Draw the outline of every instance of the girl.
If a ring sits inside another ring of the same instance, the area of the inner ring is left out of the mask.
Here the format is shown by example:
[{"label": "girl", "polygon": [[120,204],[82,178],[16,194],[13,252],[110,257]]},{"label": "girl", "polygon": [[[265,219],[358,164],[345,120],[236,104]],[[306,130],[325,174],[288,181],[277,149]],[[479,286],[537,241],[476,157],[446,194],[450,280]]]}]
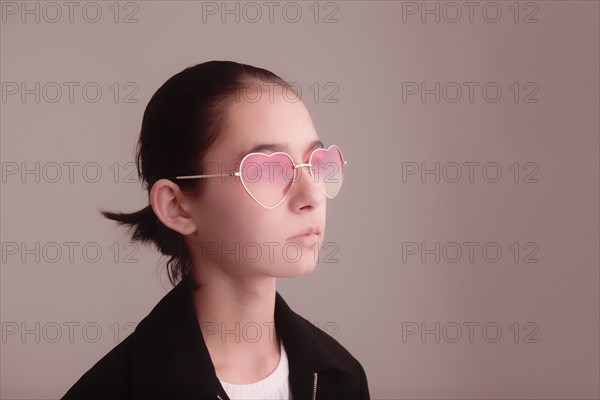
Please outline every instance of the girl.
[{"label": "girl", "polygon": [[137,326],[136,330],[87,371],[62,399],[370,399],[367,379],[362,365],[337,341],[291,310],[276,289],[276,278],[299,276],[314,270],[325,231],[326,199],[335,197],[340,190],[345,163],[339,146],[323,146],[306,108],[291,85],[265,69],[227,61],[211,61],[185,69],[168,80],[154,94],[145,110],[137,151],[138,174],[149,193],[149,206],[131,214],[102,211],[104,216],[130,227],[133,239],[154,244],[161,253],[168,256],[167,269],[173,288]]}]

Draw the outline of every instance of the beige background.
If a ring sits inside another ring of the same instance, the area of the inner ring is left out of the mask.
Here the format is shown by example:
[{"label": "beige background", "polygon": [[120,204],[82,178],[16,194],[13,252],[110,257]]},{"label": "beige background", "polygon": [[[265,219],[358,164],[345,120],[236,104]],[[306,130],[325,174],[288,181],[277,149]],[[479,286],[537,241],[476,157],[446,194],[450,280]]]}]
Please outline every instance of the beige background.
[{"label": "beige background", "polygon": [[[334,335],[365,366],[373,399],[599,398],[599,3],[595,1],[473,2],[472,22],[464,2],[363,1],[275,3],[271,23],[265,3],[177,1],[75,2],[72,17],[63,2],[2,2],[1,51],[2,264],[1,271],[1,398],[6,399],[57,398],[149,312],[169,288],[158,254],[150,248],[131,246],[124,230],[98,215],[97,207],[131,211],[146,205],[146,196],[137,182],[127,182],[143,111],[151,95],[166,79],[187,66],[214,59],[229,59],[264,67],[300,85],[318,131],[325,144],[339,144],[349,162],[345,183],[339,197],[329,201],[326,238],[330,262],[321,261],[312,275],[278,282],[278,288],[293,309]],[[433,91],[422,99],[410,89],[433,89],[439,81],[439,103]],[[419,173],[439,165],[440,179]],[[478,242],[471,261],[466,242]],[[455,183],[456,165],[462,166],[462,175]],[[223,16],[223,6],[240,12]],[[498,86],[503,95],[492,103]],[[92,103],[97,86],[103,93]],[[470,182],[467,165],[475,165]],[[457,86],[464,91],[455,103]],[[469,102],[468,84],[475,89]],[[492,183],[499,168],[502,177]]]}]

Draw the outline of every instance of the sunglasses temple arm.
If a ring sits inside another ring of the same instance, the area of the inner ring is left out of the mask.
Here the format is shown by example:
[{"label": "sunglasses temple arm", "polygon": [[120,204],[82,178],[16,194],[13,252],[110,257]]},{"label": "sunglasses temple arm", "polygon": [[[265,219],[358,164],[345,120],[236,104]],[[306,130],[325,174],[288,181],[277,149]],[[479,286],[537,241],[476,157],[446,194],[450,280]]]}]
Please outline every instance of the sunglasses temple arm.
[{"label": "sunglasses temple arm", "polygon": [[212,177],[231,176],[240,176],[239,172],[233,172],[231,173],[210,174],[206,175],[197,175],[181,176],[177,176],[174,178],[180,180],[183,179],[193,179],[208,178]]}]

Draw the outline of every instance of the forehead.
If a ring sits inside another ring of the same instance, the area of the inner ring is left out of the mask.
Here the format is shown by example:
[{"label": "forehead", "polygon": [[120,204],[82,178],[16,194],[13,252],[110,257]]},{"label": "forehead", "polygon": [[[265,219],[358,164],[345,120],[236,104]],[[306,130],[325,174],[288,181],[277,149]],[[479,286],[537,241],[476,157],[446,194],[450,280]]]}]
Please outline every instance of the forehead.
[{"label": "forehead", "polygon": [[240,96],[235,96],[227,103],[227,122],[222,133],[222,140],[218,151],[221,157],[225,157],[230,160],[238,161],[239,155],[257,151],[285,151],[293,157],[303,158],[305,152],[314,148],[318,145],[322,146],[309,113],[302,101],[290,92],[286,93],[285,88],[269,84],[265,86],[253,86]]}]

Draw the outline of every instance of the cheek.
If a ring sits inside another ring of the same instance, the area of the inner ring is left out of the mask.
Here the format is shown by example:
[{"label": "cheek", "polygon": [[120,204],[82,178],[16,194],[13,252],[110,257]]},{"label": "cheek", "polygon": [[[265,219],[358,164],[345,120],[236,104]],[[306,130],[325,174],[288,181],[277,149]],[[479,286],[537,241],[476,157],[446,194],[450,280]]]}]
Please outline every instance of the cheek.
[{"label": "cheek", "polygon": [[245,191],[241,183],[231,178],[231,182],[222,182],[217,177],[214,181],[209,183],[204,194],[202,210],[198,218],[198,224],[201,236],[205,241],[223,243],[255,241],[259,235],[260,226],[268,216],[267,210],[255,203]]}]

